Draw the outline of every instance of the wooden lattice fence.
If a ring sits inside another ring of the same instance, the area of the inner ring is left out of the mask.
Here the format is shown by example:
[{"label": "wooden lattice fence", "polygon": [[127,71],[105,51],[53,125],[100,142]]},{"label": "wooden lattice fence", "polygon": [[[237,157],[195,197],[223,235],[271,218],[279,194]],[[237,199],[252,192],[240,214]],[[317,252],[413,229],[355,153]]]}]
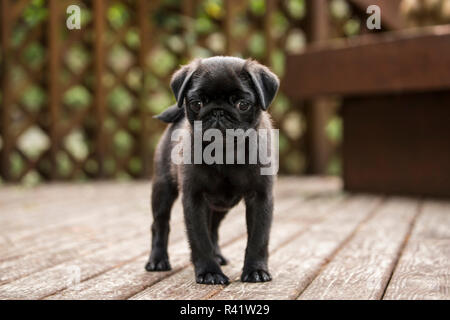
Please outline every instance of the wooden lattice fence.
[{"label": "wooden lattice fence", "polygon": [[[151,118],[171,104],[173,99],[168,86],[172,72],[193,57],[217,55],[235,55],[255,58],[270,66],[282,77],[285,54],[300,52],[315,31],[305,12],[317,1],[289,0],[204,0],[151,0],[118,1],[98,0],[75,1],[57,0],[1,0],[1,80],[1,180],[6,181],[26,181],[87,179],[94,178],[139,178],[151,175],[151,156],[164,125]],[[287,173],[300,173],[305,170],[308,160],[305,154],[306,117],[301,104],[294,104],[281,92],[272,110],[272,114],[281,130],[281,171]],[[82,8],[82,25],[80,30],[68,30],[66,26],[66,8],[74,3]],[[351,29],[357,13],[349,12],[331,22],[340,28],[333,28],[334,36],[341,36]],[[330,118],[331,126],[338,124],[338,120]]]}]

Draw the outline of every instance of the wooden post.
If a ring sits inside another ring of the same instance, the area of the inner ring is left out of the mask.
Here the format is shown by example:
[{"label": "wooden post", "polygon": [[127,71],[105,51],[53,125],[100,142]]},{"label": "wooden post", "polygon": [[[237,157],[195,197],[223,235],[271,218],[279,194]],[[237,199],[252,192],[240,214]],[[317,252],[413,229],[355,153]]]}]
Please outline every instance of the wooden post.
[{"label": "wooden post", "polygon": [[149,165],[151,161],[149,158],[149,149],[148,120],[148,114],[146,106],[147,97],[146,78],[147,69],[146,64],[146,59],[149,52],[149,42],[152,41],[153,35],[150,29],[149,22],[149,8],[147,0],[139,0],[138,5],[138,19],[140,36],[139,59],[139,65],[142,72],[141,87],[139,95],[139,106],[140,122],[141,124],[139,141],[140,149],[140,157],[142,165],[142,170],[140,174],[141,178],[147,178],[149,175]]},{"label": "wooden post", "polygon": [[329,28],[328,5],[328,0],[306,0],[307,8],[307,35],[309,43],[319,43],[324,41],[328,39],[329,35]]},{"label": "wooden post", "polygon": [[272,55],[274,47],[274,43],[272,35],[272,27],[273,29],[272,20],[273,12],[275,8],[275,0],[266,0],[266,9],[264,17],[264,26],[265,46],[266,48],[265,59],[264,63],[268,66],[271,66],[272,62]]},{"label": "wooden post", "polygon": [[106,142],[104,136],[104,131],[103,127],[105,118],[106,109],[105,98],[105,94],[103,86],[103,81],[105,58],[104,46],[105,18],[105,1],[101,0],[94,0],[94,14],[95,36],[95,98],[94,96],[95,104],[96,126],[96,135],[95,152],[98,163],[98,178],[104,178],[104,162]]},{"label": "wooden post", "polygon": [[183,15],[190,18],[194,17],[195,13],[195,4],[196,6],[195,0],[184,0],[183,3]]},{"label": "wooden post", "polygon": [[10,18],[11,16],[10,0],[1,0],[1,37],[2,59],[2,70],[1,74],[2,90],[2,96],[1,121],[1,134],[2,138],[1,161],[0,167],[1,171],[1,175],[5,181],[9,181],[11,179],[10,172],[10,162],[11,140],[9,135],[10,131],[9,127],[10,123],[11,105],[11,94],[9,85],[10,67],[9,63],[11,26],[12,22]]},{"label": "wooden post", "polygon": [[225,44],[225,55],[232,55],[233,53],[233,46],[231,28],[232,30],[233,12],[233,0],[225,0],[225,18],[224,22]]},{"label": "wooden post", "polygon": [[[195,15],[196,1],[194,0],[183,0],[182,3],[183,26],[184,30],[183,29],[183,33],[187,38],[190,35],[196,31],[194,31],[195,25],[194,27]],[[184,54],[187,59],[190,60],[192,59],[192,51],[187,48],[186,49],[188,50],[185,50]]]},{"label": "wooden post", "polygon": [[50,176],[53,180],[58,178],[58,174],[56,156],[59,149],[60,138],[59,133],[60,96],[59,81],[60,70],[59,33],[61,27],[60,23],[59,14],[60,7],[59,5],[60,1],[56,0],[49,0],[49,20],[47,32],[47,39],[49,47],[48,63],[49,67],[48,80],[48,95],[49,99],[50,123],[49,133],[51,142],[50,153],[52,167],[51,168]]},{"label": "wooden post", "polygon": [[[307,102],[306,106],[307,130],[307,136],[306,134],[308,154],[310,160],[307,167],[307,173],[314,174],[326,174],[329,155],[329,143],[326,136],[325,129],[328,120],[327,105],[326,100],[318,98]],[[307,33],[309,44],[316,44],[324,41],[328,38],[329,32],[328,9],[328,0],[307,0]]]}]

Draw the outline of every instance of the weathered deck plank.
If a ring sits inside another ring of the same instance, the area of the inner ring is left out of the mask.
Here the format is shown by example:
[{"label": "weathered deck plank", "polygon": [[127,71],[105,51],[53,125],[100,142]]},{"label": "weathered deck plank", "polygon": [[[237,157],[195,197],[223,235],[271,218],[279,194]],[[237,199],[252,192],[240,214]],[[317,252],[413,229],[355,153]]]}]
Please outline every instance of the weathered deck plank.
[{"label": "weathered deck plank", "polygon": [[[184,228],[181,205],[179,201],[175,204],[172,218],[169,250],[173,271],[160,273],[149,273],[144,270],[150,244],[149,230],[151,219],[149,204],[150,183],[103,183],[75,185],[60,184],[28,189],[9,187],[0,189],[0,299],[297,299],[450,299],[450,202],[425,201],[422,208],[419,199],[405,198],[391,198],[384,201],[378,196],[342,194],[340,181],[332,178],[283,178],[277,183],[275,193],[276,207],[270,247],[271,256],[269,263],[274,280],[264,284],[244,284],[239,281],[246,243],[246,231],[244,209],[242,203],[227,216],[220,231],[220,240],[223,253],[229,258],[231,264],[223,268],[232,281],[229,286],[203,286],[195,283]],[[79,270],[79,279],[73,276]]]},{"label": "weathered deck plank", "polygon": [[81,281],[85,280],[90,278],[124,263],[130,261],[143,254],[145,248],[148,240],[148,235],[136,234],[131,239],[120,243],[85,256],[81,256],[76,259],[59,264],[47,269],[40,271],[6,284],[0,287],[0,299],[39,299],[64,289],[72,284],[74,272],[79,271]]},{"label": "weathered deck plank", "polygon": [[363,300],[380,299],[388,282],[404,241],[418,212],[418,201],[403,199],[391,199],[377,211],[375,216],[360,227],[355,235],[324,268],[320,274],[299,297],[299,299],[353,299],[357,298]]},{"label": "weathered deck plank", "polygon": [[[64,209],[65,203],[61,210],[52,210],[53,217],[47,217],[35,222],[34,232],[26,237],[15,235],[19,238],[10,237],[13,244],[1,252],[0,265],[0,285],[32,273],[101,249],[112,243],[127,239],[130,233],[132,238],[134,232],[140,229],[142,233],[148,230],[141,222],[148,219],[147,226],[149,222],[148,215],[144,213],[147,207],[143,199],[134,199],[130,197],[128,202],[118,203],[110,201],[106,202],[90,200],[82,205],[76,206],[72,204],[69,210]],[[102,209],[98,210],[92,203],[100,205]],[[14,232],[13,228],[10,233]]]},{"label": "weathered deck plank", "polygon": [[333,212],[332,216],[321,223],[313,226],[307,231],[276,251],[270,258],[270,264],[272,271],[273,281],[261,284],[257,284],[234,282],[229,285],[212,298],[217,299],[295,299],[319,272],[321,268],[334,253],[352,234],[359,225],[373,214],[376,207],[380,204],[381,200],[376,197],[353,197],[349,205]]},{"label": "weathered deck plank", "polygon": [[[2,253],[13,245],[16,251],[18,245],[29,246],[25,239],[33,243],[44,235],[60,228],[71,227],[79,223],[88,222],[97,215],[102,216],[110,213],[108,207],[114,210],[124,204],[111,201],[111,199],[116,199],[125,193],[129,193],[128,197],[130,205],[134,205],[144,203],[144,199],[148,199],[150,191],[150,187],[142,188],[133,188],[123,189],[119,186],[116,191],[112,187],[99,188],[97,192],[94,187],[79,193],[69,188],[63,188],[62,192],[55,190],[53,193],[53,199],[50,194],[42,198],[36,197],[32,193],[30,196],[33,200],[23,201],[24,203],[16,204],[16,208],[2,207],[3,214],[1,224],[0,253]],[[97,209],[102,207],[102,211]]]},{"label": "weathered deck plank", "polygon": [[385,294],[384,299],[400,299],[404,300],[411,299],[450,299],[450,203],[427,201],[422,208],[422,212],[417,219],[408,242],[393,275]]},{"label": "weathered deck plank", "polygon": [[[100,226],[95,232],[97,238],[83,238],[84,245],[80,246],[76,241],[58,242],[48,251],[40,252],[14,260],[8,260],[0,264],[1,276],[1,284],[8,283],[0,287],[0,299],[2,297],[1,290],[5,291],[13,298],[41,298],[64,289],[67,285],[65,281],[61,281],[61,277],[64,272],[69,276],[73,266],[79,266],[81,274],[80,281],[96,276],[130,260],[137,259],[147,254],[149,244],[141,245],[149,237],[150,215],[148,206],[135,207],[136,214],[128,214],[128,210],[133,211],[130,207],[124,211],[123,196],[118,198],[120,202],[110,200],[107,207],[103,206],[102,214],[90,212],[81,206],[81,217],[74,212],[68,212],[65,225],[70,226],[76,222],[83,222]],[[182,242],[185,244],[182,220],[179,202],[174,209],[174,218],[171,224],[174,229],[172,233],[176,238],[172,240],[176,243]],[[277,191],[277,195],[282,198],[285,192],[289,193],[292,189],[289,184],[281,183]],[[108,234],[103,230],[110,219],[116,225],[115,229],[109,233],[114,239],[108,241]],[[127,248],[121,244],[126,243],[131,247],[134,240],[136,243],[135,247],[142,253],[138,254],[132,250],[122,253]],[[88,270],[87,260],[97,260],[97,256],[104,256],[96,265]],[[115,215],[119,213],[124,218],[129,218],[129,224],[122,223]],[[28,284],[28,289],[24,291],[19,290],[24,283]],[[140,203],[142,200],[126,198],[132,202]],[[236,225],[244,230],[245,223],[239,223]],[[41,287],[42,279],[47,278],[46,285]],[[60,235],[70,230],[61,229]],[[107,258],[110,251],[113,260]],[[241,230],[234,226],[231,231]],[[91,211],[98,207],[91,205]],[[114,230],[118,234],[114,237]],[[98,241],[105,238],[104,242]],[[185,256],[184,261],[189,261]],[[115,210],[109,210],[108,206]],[[237,214],[231,214],[232,218]],[[183,251],[187,254],[187,249]],[[135,255],[129,256],[134,252]]]}]

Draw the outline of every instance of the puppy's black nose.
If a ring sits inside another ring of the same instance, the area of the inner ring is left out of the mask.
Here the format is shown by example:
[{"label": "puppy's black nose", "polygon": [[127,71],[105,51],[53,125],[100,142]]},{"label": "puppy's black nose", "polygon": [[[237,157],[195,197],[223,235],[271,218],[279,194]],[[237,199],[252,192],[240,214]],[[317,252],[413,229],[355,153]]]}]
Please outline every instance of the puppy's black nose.
[{"label": "puppy's black nose", "polygon": [[224,115],[224,111],[220,109],[217,109],[213,110],[213,115],[217,117],[220,117]]}]

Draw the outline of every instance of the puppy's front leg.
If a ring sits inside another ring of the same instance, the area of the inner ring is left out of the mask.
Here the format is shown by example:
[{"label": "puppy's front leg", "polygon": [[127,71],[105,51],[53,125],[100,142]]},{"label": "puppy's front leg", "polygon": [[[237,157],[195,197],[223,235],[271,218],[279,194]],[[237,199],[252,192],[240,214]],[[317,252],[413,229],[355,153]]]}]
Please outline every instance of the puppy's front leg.
[{"label": "puppy's front leg", "polygon": [[195,270],[196,282],[202,284],[227,284],[229,281],[228,277],[224,275],[215,257],[215,253],[213,244],[209,235],[208,222],[208,217],[209,211],[200,192],[199,194],[192,191],[183,192],[183,200],[184,214],[189,242],[190,243],[192,260]]},{"label": "puppy's front leg", "polygon": [[270,229],[272,220],[273,206],[273,198],[271,190],[250,196],[245,199],[246,205],[246,213],[248,240],[246,249],[244,266],[242,275],[241,276],[241,281],[246,282],[265,282],[271,280],[271,276],[268,270],[268,248]]}]

